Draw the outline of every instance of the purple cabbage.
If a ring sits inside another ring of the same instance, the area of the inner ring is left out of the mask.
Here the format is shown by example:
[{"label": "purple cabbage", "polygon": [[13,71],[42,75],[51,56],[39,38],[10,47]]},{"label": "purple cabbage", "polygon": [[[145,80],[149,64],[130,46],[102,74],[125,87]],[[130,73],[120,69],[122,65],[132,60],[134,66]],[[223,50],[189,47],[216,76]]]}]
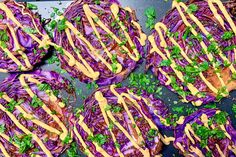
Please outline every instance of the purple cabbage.
[{"label": "purple cabbage", "polygon": [[[13,74],[4,80],[0,85],[1,96],[0,100],[0,104],[13,114],[20,123],[38,137],[44,144],[53,156],[59,156],[68,146],[68,140],[67,142],[60,139],[59,135],[51,132],[33,122],[29,119],[25,118],[22,113],[18,110],[14,104],[19,105],[24,111],[32,115],[37,119],[42,122],[62,132],[61,128],[58,124],[42,107],[41,101],[50,109],[52,114],[58,117],[60,121],[64,124],[67,129],[69,134],[67,138],[69,138],[71,134],[71,125],[69,125],[69,121],[72,117],[70,105],[74,105],[75,99],[74,89],[70,87],[70,82],[62,77],[58,74],[54,72],[50,72],[38,70],[37,71],[29,73],[32,78],[36,79],[42,83],[38,85],[31,82],[26,78],[24,79],[29,87],[37,96],[32,98],[21,84],[19,80],[20,74]],[[21,149],[19,149],[6,140],[0,135],[0,142],[4,147],[10,156],[20,156],[29,157],[33,154],[38,155],[45,157],[47,156],[38,144],[34,139],[28,140],[32,145],[25,148],[25,150],[21,152]],[[0,125],[4,127],[2,132],[11,138],[15,142],[14,138],[18,137],[20,139],[31,135],[24,133],[4,111],[0,110]],[[53,93],[47,93],[50,89],[57,98],[56,102],[51,100],[48,95]],[[10,104],[2,95],[8,95],[11,99]],[[63,108],[59,107],[59,102],[64,102],[66,106]],[[66,97],[68,99],[63,99]],[[20,147],[24,147],[24,145]]]},{"label": "purple cabbage", "polygon": [[[174,146],[179,149],[181,154],[185,156],[191,156],[196,157],[198,156],[197,151],[193,151],[193,148],[196,148],[200,150],[202,154],[210,156],[217,156],[215,157],[221,156],[220,151],[225,155],[223,156],[235,157],[236,155],[228,148],[234,148],[236,143],[236,131],[233,127],[229,118],[226,112],[221,111],[214,109],[202,109],[197,111],[191,115],[186,117],[183,123],[177,126],[174,133],[175,137]],[[193,130],[195,135],[190,131],[191,136],[195,142],[193,143],[187,135],[185,131],[187,125],[190,125]],[[200,120],[204,113],[208,118],[207,126],[204,126],[204,123]],[[225,127],[225,131],[219,126],[221,125]],[[180,147],[177,145],[181,145],[183,147],[181,151]],[[201,141],[197,140],[197,137],[200,138]],[[221,150],[217,149],[217,144]],[[231,139],[225,135],[228,134]]]},{"label": "purple cabbage", "polygon": [[[122,41],[125,41],[120,37],[125,33],[118,27],[118,23],[113,26],[115,19],[112,15],[110,8],[112,3],[120,4],[115,0],[103,0],[99,1],[99,5],[95,4],[95,1],[91,0],[84,1],[78,0],[74,2],[65,10],[64,15],[66,19],[74,25],[78,30],[95,48],[110,65],[113,61],[109,59],[107,55],[104,51],[101,44],[96,36],[84,12],[83,7],[84,4],[88,4],[91,9],[107,27],[109,29]],[[117,61],[122,65],[123,69],[120,73],[116,74],[107,68],[107,66],[101,62],[98,58],[94,58],[86,44],[71,32],[72,38],[77,50],[79,50],[80,54],[92,68],[95,71],[100,73],[99,77],[96,81],[96,83],[102,86],[120,82],[134,69],[136,68],[137,62],[131,59],[127,54],[123,52],[115,40],[110,38],[108,34],[96,24],[96,26],[101,36],[102,41],[104,42],[108,50],[117,57]],[[120,21],[122,21],[127,29],[132,41],[136,44],[134,45],[140,54],[140,56],[143,56],[144,50],[139,41],[140,34],[137,28],[130,21],[137,21],[136,17],[134,12],[130,13],[124,9],[120,7],[119,15]],[[68,66],[68,58],[60,53],[57,54],[62,64],[62,68],[66,70],[74,77],[79,79],[80,81],[88,83],[94,81],[82,73],[80,69],[75,66]],[[82,63],[68,41],[65,31],[60,31],[56,29],[54,37],[54,42],[61,46],[73,55],[73,56],[78,62]],[[131,45],[125,42],[125,46],[129,48],[131,52],[132,50]],[[75,20],[79,17],[79,21]]]},{"label": "purple cabbage", "polygon": [[[19,66],[8,56],[6,54],[2,48],[0,48],[0,69],[3,69],[9,72],[27,71],[33,69],[33,66],[40,62],[42,58],[46,55],[47,51],[47,47],[40,48],[38,43],[29,36],[29,33],[32,33],[42,41],[42,35],[37,32],[32,20],[34,21],[38,29],[42,34],[46,35],[46,31],[44,30],[42,25],[40,19],[39,15],[35,14],[30,10],[26,7],[25,3],[18,3],[14,1],[4,0],[3,2],[11,11],[20,24],[23,25],[24,29],[20,28],[8,17],[6,15],[5,11],[0,9],[0,15],[4,16],[0,20],[0,41],[4,43],[3,47],[7,46],[6,47],[20,62],[25,68]],[[31,66],[26,66],[24,58],[20,53],[19,48],[17,48],[17,44],[14,40],[14,34],[9,30],[10,26],[14,30],[17,42],[18,42],[21,52],[27,56]]]},{"label": "purple cabbage", "polygon": [[[161,84],[165,86],[169,89],[179,94],[182,98],[185,97],[187,101],[192,102],[202,101],[204,105],[205,104],[219,99],[219,97],[223,89],[219,83],[219,80],[214,72],[212,65],[206,56],[206,54],[202,53],[200,43],[197,39],[193,37],[191,33],[187,33],[189,28],[184,24],[180,15],[175,7],[174,9],[170,10],[167,14],[160,22],[164,23],[167,27],[170,33],[162,32],[164,35],[170,50],[169,51],[174,53],[171,49],[174,46],[167,36],[172,35],[173,37],[185,52],[190,59],[194,61],[197,66],[203,63],[207,62],[209,66],[208,70],[203,71],[203,74],[208,81],[221,92],[217,93],[213,93],[202,80],[199,75],[195,76],[190,76],[194,79],[192,84],[204,95],[200,98],[196,97],[197,96],[191,94],[185,83],[181,82],[179,78],[178,79],[176,75],[171,67],[161,64],[163,60],[159,54],[155,53],[150,53],[152,47],[149,41],[147,51],[148,49],[146,68],[150,68],[154,75],[159,79]],[[220,37],[227,31],[232,31],[230,25],[225,21],[225,29],[223,29],[209,8],[206,0],[200,1],[198,0],[188,1],[187,5],[193,4],[197,5],[197,11],[193,13],[202,23],[209,32],[218,42],[219,46],[222,50],[229,46],[234,46],[236,43],[236,39],[235,35],[231,40],[224,40]],[[226,83],[226,87],[229,91],[233,90],[235,86],[231,79],[233,77],[231,72],[217,53],[212,53],[215,60],[219,62],[220,73],[223,77],[224,82]],[[179,65],[184,76],[188,79],[189,73],[187,77],[186,67],[191,66],[180,54],[180,58],[174,58],[175,62]],[[235,9],[236,3],[231,1],[229,2],[225,2],[224,4],[228,12],[233,20],[236,21],[235,15],[236,15]],[[235,54],[233,50],[223,51],[223,52],[232,64],[235,62]],[[164,49],[160,45],[160,39],[158,33],[154,30],[152,34],[154,38],[159,49],[166,55]],[[167,85],[166,84],[168,80],[166,76],[159,71],[159,67],[171,77],[175,78],[176,82],[171,84]],[[196,26],[196,30],[200,35],[204,43],[208,46],[211,44],[205,35]],[[196,24],[187,16],[188,21],[194,26]],[[191,42],[194,46],[189,46]],[[176,31],[178,33],[176,38],[175,34],[176,36]],[[177,84],[179,88],[175,88]],[[219,13],[221,16],[222,14],[220,11]],[[221,17],[224,19],[224,16]],[[194,72],[190,73],[193,74]]]},{"label": "purple cabbage", "polygon": [[[84,101],[84,107],[78,115],[84,117],[83,121],[93,133],[93,136],[100,135],[107,137],[107,140],[101,146],[106,152],[112,156],[119,156],[115,146],[116,144],[112,139],[111,134],[109,130],[111,127],[106,124],[100,108],[98,102],[95,97],[95,92],[100,91],[106,99],[109,106],[105,106],[105,111],[110,110],[115,118],[128,132],[132,136],[137,136],[132,133],[131,129],[135,127],[140,128],[142,135],[144,139],[145,143],[142,147],[144,149],[148,148],[152,157],[159,154],[162,148],[162,143],[159,136],[156,133],[155,137],[150,137],[149,134],[151,127],[145,119],[141,112],[129,99],[124,97],[126,103],[130,112],[135,120],[136,124],[137,125],[133,126],[129,118],[127,113],[122,104],[117,102],[118,98],[112,93],[109,86],[107,87],[100,88],[96,91]],[[153,96],[144,92],[140,95],[147,100],[151,104],[147,105],[143,99],[139,100],[131,94],[127,94],[136,101],[141,108],[143,113],[152,121],[160,128],[164,127],[161,123],[159,118],[153,114],[153,111],[156,110],[158,115],[164,118],[168,115],[168,110],[162,101],[153,98]],[[114,124],[112,127],[112,131],[117,140],[117,142],[120,146],[121,152],[126,156],[142,156],[142,154],[139,150],[135,148],[131,142],[118,127]],[[100,152],[95,149],[95,146],[90,139],[89,141],[90,135],[78,124],[79,116],[77,121],[73,122],[82,138],[83,138],[90,151],[94,156],[100,157],[104,156]],[[134,89],[129,89],[125,87],[115,88],[116,92],[120,94],[123,93],[128,93],[128,91],[137,91]],[[75,138],[79,145],[80,150],[86,152],[77,136],[75,134]],[[110,124],[112,121],[108,118]]]}]

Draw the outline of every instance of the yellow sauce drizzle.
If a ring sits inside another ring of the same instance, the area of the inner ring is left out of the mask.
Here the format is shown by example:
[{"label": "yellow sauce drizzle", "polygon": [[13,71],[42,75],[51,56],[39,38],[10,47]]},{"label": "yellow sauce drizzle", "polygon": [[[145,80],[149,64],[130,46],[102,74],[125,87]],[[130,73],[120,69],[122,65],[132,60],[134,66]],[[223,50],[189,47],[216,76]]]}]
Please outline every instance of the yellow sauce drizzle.
[{"label": "yellow sauce drizzle", "polygon": [[165,71],[160,68],[159,69],[160,73],[162,73],[167,79],[166,83],[164,84],[166,85],[170,85],[171,83],[171,79]]},{"label": "yellow sauce drizzle", "polygon": [[216,144],[216,147],[221,157],[225,157],[224,153],[222,152],[218,144]]},{"label": "yellow sauce drizzle", "polygon": [[196,154],[200,157],[205,157],[200,149],[196,147],[190,146],[190,152],[192,152]]},{"label": "yellow sauce drizzle", "polygon": [[[108,104],[107,99],[103,97],[102,93],[99,91],[95,93],[95,98],[98,102],[103,116],[106,124],[108,127],[110,123],[109,124],[109,120],[106,113],[105,109],[107,104]],[[117,142],[116,138],[111,129],[109,129],[113,140],[115,144]],[[118,147],[116,147],[117,153],[118,151],[119,156],[124,157],[124,156],[121,151]]]},{"label": "yellow sauce drizzle", "polygon": [[[58,130],[42,122],[37,119],[32,115],[28,113],[19,105],[15,106],[15,107],[18,111],[22,113],[23,117],[30,120],[34,123],[47,130],[60,136],[60,139],[63,140],[67,137],[68,133],[68,131],[67,129],[57,116],[52,114],[51,110],[50,110],[44,103],[42,107],[46,112],[46,113],[50,115],[58,124],[61,128],[63,132],[61,132]],[[36,135],[31,132],[26,128],[22,125],[20,123],[12,113],[6,110],[6,108],[0,104],[0,109],[6,113],[16,125],[17,126],[24,132],[27,134],[32,134],[33,139],[36,141],[45,153],[47,156],[52,157],[52,155],[49,150],[48,150],[40,139]],[[24,79],[26,78],[24,77],[28,78],[28,82],[29,81],[36,84],[40,84],[41,82],[31,77],[31,75],[27,74],[21,74],[19,78],[21,84],[32,98],[35,96],[35,95],[26,83]],[[49,99],[52,101],[57,101],[57,97],[54,96],[56,95],[53,95],[52,91],[46,90],[48,91],[44,91],[48,94],[49,92]],[[4,99],[8,102],[12,101],[11,100],[11,98],[4,93],[2,97]],[[0,135],[8,141],[10,141],[10,137],[2,133]],[[61,108],[65,106],[65,104],[61,102],[58,103],[58,104]],[[15,145],[18,149],[20,147],[14,143],[11,144]],[[4,151],[1,147],[1,144],[0,147],[3,152]]]},{"label": "yellow sauce drizzle", "polygon": [[[195,144],[195,142],[191,135],[190,136],[190,131],[191,133],[194,137],[194,138],[200,142],[201,140],[194,132],[190,124],[186,124],[184,131],[186,135],[193,144]],[[206,114],[202,114],[200,118],[200,119],[204,126],[209,128],[208,123],[209,120]],[[193,152],[200,156],[202,155],[202,152],[197,148],[195,148],[191,146],[190,148],[190,152]],[[225,125],[220,125],[221,130],[223,130],[226,137],[230,139],[231,139],[231,137],[227,131],[226,130],[224,126]],[[236,153],[236,147],[234,146],[230,146],[229,144],[228,149],[231,150],[235,155]],[[216,147],[219,153],[222,157],[224,156],[223,152],[221,151],[219,146],[220,145],[216,144]],[[183,152],[185,152],[183,147],[180,143],[176,143],[176,144],[180,149]],[[216,127],[213,125],[211,125],[211,128],[213,129]],[[207,145],[206,148],[209,152],[210,150],[208,146]],[[218,109],[216,112],[216,114],[220,112]]]},{"label": "yellow sauce drizzle", "polygon": [[[25,61],[26,65],[29,68],[24,67],[14,55],[12,55],[10,51],[5,48],[0,47],[7,53],[7,54],[22,70],[26,71],[28,69],[32,69],[32,65],[31,65],[27,56],[27,55],[20,50],[19,42],[18,41],[14,30],[8,23],[7,25],[13,37],[14,43],[20,55],[22,55],[23,60]],[[19,21],[17,21],[17,20],[14,16],[10,9],[2,2],[0,2],[0,9],[4,11],[6,14],[7,18],[11,19],[16,25],[24,30],[24,26],[21,25]],[[42,35],[43,39],[43,41],[40,41],[37,37],[32,34],[27,34],[32,38],[39,43],[40,43],[40,46],[38,47],[43,47],[48,44],[46,44],[46,40],[50,40],[48,35],[44,35],[39,31],[35,22],[32,16],[28,14],[26,14],[30,16],[34,25],[34,26],[39,34]],[[23,9],[25,8],[22,8],[22,12],[24,15]],[[17,5],[21,6],[23,5],[19,5],[17,2]]]},{"label": "yellow sauce drizzle", "polygon": [[[215,3],[219,6],[219,8],[225,17],[228,22],[234,33],[235,35],[236,33],[236,26],[232,19],[228,13],[225,7],[222,3],[221,1],[217,0],[208,0],[208,4],[210,8],[214,15],[220,23],[223,28],[225,28],[224,25],[224,21],[218,13],[218,12],[214,5],[212,4]],[[234,53],[236,54],[236,48],[235,50],[234,48]],[[236,56],[235,54],[235,59],[236,61]]]},{"label": "yellow sauce drizzle", "polygon": [[17,50],[20,55],[22,55],[22,57],[26,64],[27,68],[32,69],[32,66],[26,54],[22,52],[21,48],[19,43],[15,32],[13,27],[11,27],[8,23],[7,25],[12,35],[16,49],[14,50]]},{"label": "yellow sauce drizzle", "polygon": [[[124,99],[123,99],[122,95],[121,95],[115,91],[115,85],[111,85],[110,88],[111,92],[118,98],[117,102],[120,104],[122,104],[124,108],[127,113],[128,116],[132,123],[133,124],[135,124],[135,121],[131,113],[128,108],[127,104],[126,104]],[[138,139],[136,139],[138,144],[142,144],[140,143],[144,142],[144,140],[142,136],[138,136]],[[133,128],[135,129],[138,135],[142,135],[142,134],[139,128],[137,127]]]},{"label": "yellow sauce drizzle", "polygon": [[[63,124],[57,116],[52,114],[51,110],[43,103],[42,107],[46,113],[50,115],[54,120],[61,128],[63,132],[60,135],[60,139],[63,140],[67,137],[68,133],[68,131],[64,124]],[[19,76],[19,79],[21,84],[25,89],[32,99],[35,95],[31,89],[30,88],[25,81],[25,77],[28,78],[29,78],[32,76],[27,74],[23,74]]]},{"label": "yellow sauce drizzle", "polygon": [[[34,116],[28,113],[20,106],[15,106],[15,108],[21,112],[24,118],[31,120],[32,122],[42,127],[43,128],[44,128],[49,131],[59,135],[61,134],[60,131],[59,131],[56,129],[48,125],[47,125],[44,123],[35,118]],[[12,101],[10,100],[12,99],[7,96],[7,95],[3,95],[2,98],[6,100],[8,102]]]},{"label": "yellow sauce drizzle", "polygon": [[[80,115],[78,124],[82,127],[84,131],[90,135],[94,136],[93,135],[93,133],[92,132],[84,122],[83,123],[84,117],[81,115]],[[95,142],[91,142],[95,145],[97,151],[100,153],[105,157],[111,157],[106,151]],[[85,149],[87,148],[86,146]]]},{"label": "yellow sauce drizzle", "polygon": [[184,123],[185,117],[184,116],[180,116],[178,120],[178,121],[175,122],[178,124],[183,124]]},{"label": "yellow sauce drizzle", "polygon": [[76,124],[73,129],[75,133],[75,134],[79,139],[79,140],[84,148],[86,149],[86,154],[87,152],[89,157],[94,157],[94,155],[89,151],[91,150],[87,149],[87,146],[83,139],[79,133],[76,127]]},{"label": "yellow sauce drizzle", "polygon": [[[136,149],[140,150],[141,153],[146,157],[150,156],[149,150],[146,148],[145,150],[139,146],[139,145],[143,144],[139,140],[144,141],[143,138],[131,136],[127,130],[117,121],[110,110],[105,111],[105,109],[108,104],[107,100],[99,90],[95,94],[95,98],[98,102],[100,108],[106,124],[109,125],[109,120],[111,120],[124,134],[131,142]],[[119,104],[123,104],[123,106],[132,123],[136,125],[135,120],[133,123],[132,121],[133,117],[129,110],[127,105],[123,97],[125,97],[130,100],[133,104],[140,112],[144,118],[148,123],[152,129],[154,129],[158,130],[157,126],[144,114],[141,108],[137,102],[134,98],[138,99],[139,100],[143,99],[147,105],[150,105],[146,99],[142,97],[136,95],[129,91],[127,92],[129,93],[123,93],[119,94],[115,89],[115,85],[111,85],[110,88],[111,92],[118,98],[118,102]],[[88,133],[89,135],[93,135],[93,134],[86,124],[83,122],[84,118],[82,115],[80,115],[78,124],[82,127],[84,131]],[[163,142],[163,143],[168,144],[172,141],[174,141],[174,138],[172,137],[161,136],[159,133],[158,136]],[[74,130],[76,135],[79,139],[82,145],[87,150],[87,146],[83,139],[76,128],[76,126],[74,126]],[[101,152],[105,157],[106,155],[104,150],[93,142],[93,143],[98,151]],[[110,132],[113,140],[115,143],[117,140],[114,135],[111,128]],[[117,151],[120,156],[124,156],[119,148],[117,148]],[[88,155],[93,156],[92,152],[88,152]],[[135,129],[136,133],[137,133],[141,130],[137,129]],[[139,134],[139,136],[143,135]],[[102,151],[98,150],[102,149]]]},{"label": "yellow sauce drizzle", "polygon": [[[68,63],[70,67],[75,65],[88,77],[94,79],[92,80],[97,80],[99,76],[99,72],[95,72],[82,56],[76,51],[74,44],[71,37],[70,33],[67,32],[70,30],[66,30],[67,34],[67,36],[71,45],[75,50],[78,57],[82,62],[83,64],[75,60],[75,58],[67,51],[60,46],[54,43],[50,42],[50,39],[48,35],[45,35],[40,32],[34,20],[30,14],[26,13],[25,14],[23,10],[25,6],[19,5],[23,7],[22,12],[25,15],[29,15],[32,19],[34,25],[38,33],[42,36],[43,40],[41,41],[38,37],[33,34],[28,34],[32,39],[39,43],[39,47],[44,47],[48,45],[51,45],[57,48],[61,48],[66,56],[70,59]],[[108,69],[112,70],[112,66],[99,54],[98,54],[96,50],[86,38],[81,35],[81,34],[70,22],[66,21],[66,24],[69,29],[73,31],[77,36],[78,37],[85,42],[90,49],[92,54],[102,61],[108,68]],[[92,19],[98,19],[97,15],[92,12],[87,4],[86,3],[83,7],[87,17],[96,34],[98,37],[100,36]],[[11,11],[4,3],[0,3],[0,9],[1,9],[6,12],[7,17],[13,21],[17,26],[23,29],[24,29],[24,25],[23,27],[20,22],[16,19]],[[97,23],[97,24],[113,37],[118,44],[122,43],[115,34],[110,31],[99,19]],[[146,34],[142,33],[140,25],[134,21],[131,22],[137,27],[137,28],[140,34],[140,36],[139,40],[142,45],[144,45],[146,40]],[[133,60],[138,61],[139,59],[139,54],[136,48],[133,49],[134,53],[135,53],[136,57],[133,56],[127,47],[123,46],[122,47],[123,49],[128,52],[128,54]],[[7,55],[19,66],[24,70],[26,69],[18,60],[7,51]],[[130,38],[129,34],[126,32],[124,26],[119,23],[121,27],[125,33],[126,38],[127,38],[130,45],[134,45],[134,44]],[[122,67],[120,63],[117,63],[116,66],[117,68],[116,73],[120,73],[122,71]],[[105,44],[101,42],[102,45],[104,49],[110,58],[112,57],[111,55],[105,46]],[[0,72],[6,72],[6,70],[1,70],[0,68]],[[118,15],[114,13],[114,16],[118,17]],[[116,5],[114,5],[110,7],[113,8],[111,7],[116,7]],[[28,63],[25,64],[29,65]]]},{"label": "yellow sauce drizzle", "polygon": [[[51,153],[46,147],[43,143],[39,138],[39,137],[31,132],[18,121],[17,119],[11,112],[7,111],[7,110],[1,103],[0,105],[0,110],[1,110],[6,113],[15,124],[20,129],[27,134],[31,134],[33,139],[34,139],[45,153],[47,156],[52,157],[53,157]],[[2,151],[2,148],[1,149]]]},{"label": "yellow sauce drizzle", "polygon": [[10,157],[10,155],[9,155],[4,147],[0,141],[0,147],[1,151],[5,157]]},{"label": "yellow sauce drizzle", "polygon": [[[162,58],[163,60],[167,60],[169,58],[170,60],[170,54],[168,50],[165,50],[167,53],[168,58],[165,56],[157,46],[153,35],[149,36],[148,38],[152,46],[152,48],[151,53],[155,52],[159,54]],[[183,82],[184,82],[184,78],[182,72],[181,72],[177,70],[176,69],[177,65],[173,59],[171,64],[172,65],[170,65],[176,74],[177,77]],[[162,42],[162,45],[166,45],[165,41],[161,39],[164,39],[164,36],[163,36],[161,31],[160,28],[161,27],[164,25],[160,23],[157,23],[155,27],[156,31],[160,34],[159,35]],[[187,86],[193,95],[198,95],[198,98],[199,96],[198,92],[199,93],[198,89],[193,86],[193,84],[189,83],[188,82]],[[194,104],[200,106],[202,102],[197,103],[199,104]]]},{"label": "yellow sauce drizzle", "polygon": [[[181,9],[180,7],[184,8],[184,9],[188,14],[189,16],[196,24],[205,35],[209,35],[209,33],[198,19],[192,14],[187,12],[188,7],[183,3],[181,2],[179,3],[175,1],[173,1],[173,6],[175,6],[180,14],[182,19],[186,26],[190,26],[188,27],[192,28],[192,26],[188,21]],[[219,54],[222,59],[228,63],[229,63],[229,61],[220,50],[219,53]],[[205,52],[209,52],[207,50],[207,47],[203,41],[201,41],[200,44],[203,48]],[[225,84],[219,73],[216,73],[223,87]],[[207,53],[207,56],[210,61],[213,61],[213,57],[211,53]],[[192,33],[196,36],[198,34],[195,29],[190,29]],[[235,70],[233,66],[231,64],[230,69],[233,72],[235,72]],[[215,63],[213,63],[213,67],[215,68],[216,67]],[[209,41],[215,41],[215,39],[213,38]]]}]

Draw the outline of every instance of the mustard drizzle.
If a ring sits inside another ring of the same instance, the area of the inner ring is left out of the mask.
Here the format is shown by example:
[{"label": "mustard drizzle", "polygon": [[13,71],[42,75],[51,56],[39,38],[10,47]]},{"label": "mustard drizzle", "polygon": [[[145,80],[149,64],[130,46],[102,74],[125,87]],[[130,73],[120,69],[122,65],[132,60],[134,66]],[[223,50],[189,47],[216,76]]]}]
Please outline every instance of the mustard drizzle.
[{"label": "mustard drizzle", "polygon": [[[21,69],[25,71],[29,69],[32,69],[32,66],[27,55],[21,50],[19,43],[16,36],[15,31],[8,23],[7,25],[12,35],[14,42],[14,44],[18,53],[22,56],[23,60],[24,60],[27,67],[27,68],[21,64],[19,60],[13,55],[11,53],[7,48],[0,47],[3,51],[7,53],[7,54]],[[0,4],[0,9],[1,9],[6,12],[7,18],[12,19],[11,16],[14,16],[11,12],[9,8],[2,2]],[[35,27],[39,34],[42,35],[40,31],[39,31],[35,22],[33,18],[30,14],[27,13],[28,16],[30,16]],[[24,6],[17,3],[17,5],[23,7],[21,11],[23,15],[27,15],[24,12],[25,7]],[[23,29],[23,25],[21,28]],[[19,21],[18,24],[20,24]],[[17,21],[16,18],[15,20]],[[4,72],[6,71],[1,71]],[[13,22],[15,22],[14,20]]]}]

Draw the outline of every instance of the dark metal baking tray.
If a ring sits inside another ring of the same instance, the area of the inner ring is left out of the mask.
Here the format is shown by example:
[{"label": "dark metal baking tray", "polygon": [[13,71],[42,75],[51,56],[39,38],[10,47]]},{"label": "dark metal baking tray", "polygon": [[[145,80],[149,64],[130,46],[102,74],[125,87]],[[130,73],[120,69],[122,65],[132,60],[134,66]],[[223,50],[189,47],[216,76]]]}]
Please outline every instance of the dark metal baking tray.
[{"label": "dark metal baking tray", "polygon": [[[171,9],[172,0],[119,0],[124,8],[125,7],[128,6],[135,10],[138,20],[142,27],[144,32],[148,35],[152,32],[145,28],[145,22],[146,18],[144,14],[145,9],[151,6],[155,7],[157,15],[156,21],[158,21],[165,16],[166,12]],[[64,8],[69,5],[70,1],[53,1],[49,0],[45,1],[25,0],[17,0],[20,1],[27,1],[38,6],[38,12],[45,18],[49,18],[50,14],[53,10],[52,11],[52,7],[56,7],[60,9]],[[156,97],[160,97],[170,109],[174,106],[186,106],[186,108],[195,108],[190,104],[182,103],[178,98],[178,96],[164,87],[160,92],[161,94],[156,95]],[[230,116],[234,126],[236,129],[236,118],[232,110],[232,104],[236,103],[234,96],[236,99],[236,91],[233,91],[228,98],[223,98],[220,102],[216,102],[217,107],[222,110],[227,112]],[[169,146],[164,146],[162,152],[164,157],[181,157],[178,152],[171,143]],[[41,64],[36,68],[41,68],[47,70],[58,71],[59,67],[55,64],[51,65],[47,65],[45,60],[51,56],[51,55],[56,52],[50,51],[48,56],[45,59],[42,64]],[[82,90],[83,96],[87,96],[92,93],[93,89],[88,89],[85,84],[80,82],[76,80],[76,88]],[[145,60],[144,63],[137,68],[133,73],[150,73],[150,71],[145,71]],[[173,131],[165,131],[161,130],[161,132],[169,136],[173,136]],[[0,73],[0,81],[6,78],[9,74]],[[83,99],[78,95],[78,106],[83,103]],[[121,83],[124,85],[126,85],[128,81],[128,78]],[[70,79],[69,75],[65,73],[64,76]],[[205,106],[202,106],[197,109],[203,108]],[[64,153],[63,157],[67,155]]]}]

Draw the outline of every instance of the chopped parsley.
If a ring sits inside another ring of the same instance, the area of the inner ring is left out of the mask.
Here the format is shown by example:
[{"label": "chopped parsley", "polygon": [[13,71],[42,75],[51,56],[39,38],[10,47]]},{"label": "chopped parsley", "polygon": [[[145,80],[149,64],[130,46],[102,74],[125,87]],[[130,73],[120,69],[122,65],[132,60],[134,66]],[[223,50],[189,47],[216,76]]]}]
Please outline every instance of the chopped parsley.
[{"label": "chopped parsley", "polygon": [[160,64],[158,65],[163,66],[170,66],[171,64],[171,60],[167,59],[169,60],[162,60]]},{"label": "chopped parsley", "polygon": [[35,5],[30,3],[27,3],[26,6],[28,9],[33,10],[37,10],[39,8]]},{"label": "chopped parsley", "polygon": [[221,39],[226,40],[232,39],[234,37],[234,33],[231,31],[226,31],[228,32],[224,32],[224,33],[221,37]]},{"label": "chopped parsley", "polygon": [[0,19],[3,19],[4,17],[1,13],[0,15]]},{"label": "chopped parsley", "polygon": [[46,83],[41,83],[43,84],[38,84],[37,86],[41,92],[42,91],[51,90],[51,86],[50,85]]},{"label": "chopped parsley", "polygon": [[0,124],[0,133],[4,133],[6,129],[5,126],[5,124]]},{"label": "chopped parsley", "polygon": [[29,34],[37,34],[37,30],[33,28],[27,27],[23,29],[23,31]]},{"label": "chopped parsley", "polygon": [[222,50],[225,51],[230,51],[236,48],[236,45],[231,45],[226,47]]},{"label": "chopped parsley", "polygon": [[100,146],[101,146],[107,142],[108,140],[108,136],[100,134],[97,134],[93,136],[89,135],[87,139],[90,141],[92,141],[96,143]]},{"label": "chopped parsley", "polygon": [[149,28],[150,30],[154,28],[156,17],[156,11],[154,7],[150,7],[146,9],[144,13],[147,18],[146,21],[146,28]]},{"label": "chopped parsley", "polygon": [[99,86],[95,83],[97,82],[91,82],[90,84],[89,82],[86,86],[86,87],[88,90],[93,89],[97,89]]},{"label": "chopped parsley", "polygon": [[222,125],[226,124],[227,120],[228,113],[222,111],[216,114],[212,117],[212,120],[218,124],[218,125]]},{"label": "chopped parsley", "polygon": [[34,95],[30,104],[30,107],[31,105],[34,109],[35,108],[39,107],[43,105],[43,102],[35,95]]},{"label": "chopped parsley", "polygon": [[93,0],[96,5],[100,5],[101,1],[100,3],[100,0]]},{"label": "chopped parsley", "polygon": [[6,30],[0,30],[0,41],[5,42],[9,41],[9,38],[7,34]]},{"label": "chopped parsley", "polygon": [[57,24],[58,31],[60,32],[66,29],[67,27],[66,23],[66,19],[64,18],[60,20],[59,20]]},{"label": "chopped parsley", "polygon": [[148,92],[149,93],[153,93],[153,94],[155,93],[159,95],[161,95],[161,91],[162,87],[158,87],[157,85],[159,82],[158,80],[154,79],[153,75],[148,74],[136,73],[131,73],[129,79],[129,84],[128,86],[132,88],[132,87],[136,87],[137,89],[136,93],[137,95],[141,95],[142,94],[142,90],[144,90]]},{"label": "chopped parsley", "polygon": [[189,36],[191,32],[191,27],[188,26],[185,31],[182,37],[185,41]]},{"label": "chopped parsley", "polygon": [[68,157],[79,157],[76,143],[74,141],[72,144],[71,142],[70,148],[66,151],[67,153]]},{"label": "chopped parsley", "polygon": [[34,145],[32,143],[32,135],[28,135],[24,134],[26,135],[20,135],[20,137],[16,135],[13,136],[12,141],[17,144],[20,148],[19,149],[19,153],[22,154],[26,152],[28,150],[32,148],[33,148]]},{"label": "chopped parsley", "polygon": [[14,111],[15,106],[16,106],[23,102],[23,100],[21,100],[18,102],[17,103],[14,99],[10,99],[12,100],[7,104],[6,105],[8,106],[7,111],[12,112]]},{"label": "chopped parsley", "polygon": [[56,15],[61,16],[62,14],[62,12],[57,8],[53,7],[53,10]]},{"label": "chopped parsley", "polygon": [[207,146],[209,138],[220,139],[220,140],[224,138],[225,138],[225,136],[224,131],[217,128],[211,129],[207,127],[200,125],[196,124],[198,123],[193,123],[192,126],[194,128],[194,132],[195,132],[197,136],[201,138],[200,146],[203,148],[205,148]]},{"label": "chopped parsley", "polygon": [[217,108],[216,107],[216,103],[211,103],[213,104],[208,104],[204,106],[204,108],[213,109]]},{"label": "chopped parsley", "polygon": [[197,11],[198,10],[198,6],[195,4],[191,4],[188,6],[187,13],[193,14],[191,13],[193,13]]},{"label": "chopped parsley", "polygon": [[[232,110],[235,115],[236,113],[236,104],[233,104],[232,106]],[[235,116],[236,118],[236,115]]]},{"label": "chopped parsley", "polygon": [[69,144],[71,140],[70,134],[69,136],[68,134],[62,142],[64,144]]},{"label": "chopped parsley", "polygon": [[152,141],[158,134],[158,130],[154,129],[150,129],[147,134],[147,137],[149,141]]}]

